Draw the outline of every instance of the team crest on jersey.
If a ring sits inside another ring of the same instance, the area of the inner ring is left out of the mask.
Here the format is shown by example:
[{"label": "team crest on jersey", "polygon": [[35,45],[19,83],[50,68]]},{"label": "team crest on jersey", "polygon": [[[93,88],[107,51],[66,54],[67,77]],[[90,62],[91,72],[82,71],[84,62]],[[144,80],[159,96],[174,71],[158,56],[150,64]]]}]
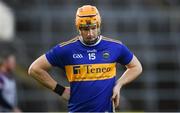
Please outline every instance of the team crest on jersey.
[{"label": "team crest on jersey", "polygon": [[104,51],[106,52],[103,52],[103,57],[104,59],[108,59],[110,56],[109,52],[108,51]]}]

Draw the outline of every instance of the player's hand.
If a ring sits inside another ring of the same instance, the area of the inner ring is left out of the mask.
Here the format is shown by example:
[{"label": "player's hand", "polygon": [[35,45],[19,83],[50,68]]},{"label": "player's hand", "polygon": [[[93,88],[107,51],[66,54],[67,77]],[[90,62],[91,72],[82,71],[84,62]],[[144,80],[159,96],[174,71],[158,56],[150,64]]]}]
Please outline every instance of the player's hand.
[{"label": "player's hand", "polygon": [[70,87],[65,87],[65,89],[62,95],[62,96],[65,100],[69,100],[70,96]]},{"label": "player's hand", "polygon": [[113,89],[113,93],[112,100],[116,108],[117,106],[118,108],[120,101],[120,92],[121,86],[117,84],[116,84]]}]

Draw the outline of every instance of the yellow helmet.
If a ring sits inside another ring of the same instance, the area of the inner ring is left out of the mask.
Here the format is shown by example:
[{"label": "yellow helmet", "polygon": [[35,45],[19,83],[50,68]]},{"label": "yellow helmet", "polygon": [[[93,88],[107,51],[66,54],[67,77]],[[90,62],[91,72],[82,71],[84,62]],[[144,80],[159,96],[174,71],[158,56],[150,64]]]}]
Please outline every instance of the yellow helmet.
[{"label": "yellow helmet", "polygon": [[81,26],[82,27],[88,25],[94,25],[96,24],[99,29],[101,22],[101,18],[99,12],[95,6],[87,5],[85,5],[79,8],[78,9],[76,14],[76,18],[75,23],[78,30]]}]

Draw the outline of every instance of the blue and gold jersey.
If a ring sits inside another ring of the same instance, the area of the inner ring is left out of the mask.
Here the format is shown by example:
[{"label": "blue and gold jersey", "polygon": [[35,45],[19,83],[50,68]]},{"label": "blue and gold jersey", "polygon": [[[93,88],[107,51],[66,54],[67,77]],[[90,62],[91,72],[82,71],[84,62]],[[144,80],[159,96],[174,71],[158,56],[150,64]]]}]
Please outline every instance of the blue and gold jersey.
[{"label": "blue and gold jersey", "polygon": [[56,46],[46,53],[46,57],[51,65],[56,66],[65,70],[68,79],[70,83],[71,90],[71,94],[68,106],[70,112],[103,112],[107,111],[112,112],[112,104],[111,100],[112,92],[116,79],[115,80],[116,72],[116,63],[121,63],[119,64],[125,65],[129,63],[132,59],[133,55],[126,46],[121,43],[120,41],[116,41],[99,35],[100,40],[94,45],[90,46],[85,45],[81,40],[82,39],[78,36],[73,39],[69,41],[60,44]]}]

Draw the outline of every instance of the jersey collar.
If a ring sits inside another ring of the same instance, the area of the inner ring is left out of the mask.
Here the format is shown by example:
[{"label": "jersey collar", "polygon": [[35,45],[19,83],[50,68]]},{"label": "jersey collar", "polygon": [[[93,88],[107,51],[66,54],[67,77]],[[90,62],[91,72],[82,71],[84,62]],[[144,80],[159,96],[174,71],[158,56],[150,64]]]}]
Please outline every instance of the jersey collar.
[{"label": "jersey collar", "polygon": [[102,38],[102,36],[100,35],[98,36],[98,40],[95,44],[89,45],[85,44],[83,41],[83,40],[82,36],[79,36],[79,39],[80,41],[83,45],[91,47],[91,46],[95,46],[99,44]]}]

